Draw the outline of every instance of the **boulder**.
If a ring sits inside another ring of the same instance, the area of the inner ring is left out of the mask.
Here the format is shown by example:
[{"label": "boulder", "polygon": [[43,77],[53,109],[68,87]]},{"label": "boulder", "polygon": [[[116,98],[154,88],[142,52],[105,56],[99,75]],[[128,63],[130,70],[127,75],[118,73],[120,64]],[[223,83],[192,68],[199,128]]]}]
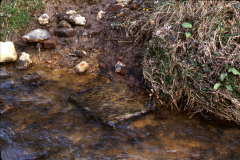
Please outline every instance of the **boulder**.
[{"label": "boulder", "polygon": [[116,124],[122,121],[148,112],[148,110],[144,105],[143,101],[141,100],[134,101],[131,97],[135,94],[130,91],[129,92],[129,88],[127,84],[119,83],[107,83],[98,87],[84,91],[76,93],[73,94],[69,96],[68,100],[72,103],[81,108],[90,115],[94,116],[97,120],[101,121],[106,124],[114,127]]},{"label": "boulder", "polygon": [[41,42],[50,38],[51,38],[51,36],[47,30],[43,29],[37,29],[35,30],[34,30],[27,34],[22,37],[25,42]]},{"label": "boulder", "polygon": [[49,18],[48,14],[44,14],[42,15],[38,18],[38,20],[39,24],[44,25],[48,24],[49,22]]},{"label": "boulder", "polygon": [[56,30],[55,28],[55,33],[60,37],[70,37],[74,36],[76,32],[75,31],[73,28],[57,28]]},{"label": "boulder", "polygon": [[0,63],[11,62],[13,62],[17,60],[17,55],[13,42],[0,42]]},{"label": "boulder", "polygon": [[18,60],[16,66],[16,68],[22,70],[22,69],[26,69],[31,66],[32,62],[32,60],[30,58],[29,54],[28,54],[24,52],[22,52],[21,55]]},{"label": "boulder", "polygon": [[122,74],[124,74],[126,71],[126,65],[120,61],[118,61],[115,65],[115,72]]},{"label": "boulder", "polygon": [[80,62],[77,66],[76,64],[76,67],[78,72],[81,73],[86,72],[84,71],[88,70],[89,66],[87,62],[85,61]]},{"label": "boulder", "polygon": [[58,28],[71,28],[71,26],[67,21],[63,20],[59,23]]},{"label": "boulder", "polygon": [[0,69],[0,79],[4,79],[10,77],[8,72],[7,71],[5,67],[1,68]]}]

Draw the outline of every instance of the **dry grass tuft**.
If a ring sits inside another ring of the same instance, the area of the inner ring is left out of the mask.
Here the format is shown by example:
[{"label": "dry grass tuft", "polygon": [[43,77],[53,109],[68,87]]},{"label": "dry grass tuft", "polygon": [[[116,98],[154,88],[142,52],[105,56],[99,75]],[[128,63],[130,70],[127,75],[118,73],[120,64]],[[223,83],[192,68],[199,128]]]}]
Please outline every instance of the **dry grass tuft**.
[{"label": "dry grass tuft", "polygon": [[[186,2],[180,3],[173,1],[168,1],[164,4],[159,5],[154,12],[143,19],[133,22],[127,24],[130,33],[136,36],[136,40],[142,39],[141,42],[149,40],[148,46],[144,53],[143,70],[144,76],[154,90],[157,99],[159,103],[165,106],[174,106],[178,108],[190,109],[196,112],[206,111],[212,113],[220,118],[233,121],[240,125],[240,31],[240,3],[237,1],[224,2],[226,1],[196,1],[190,0]],[[185,22],[192,24],[192,28],[184,28],[181,24]],[[186,38],[185,32],[191,33],[190,37]]]}]

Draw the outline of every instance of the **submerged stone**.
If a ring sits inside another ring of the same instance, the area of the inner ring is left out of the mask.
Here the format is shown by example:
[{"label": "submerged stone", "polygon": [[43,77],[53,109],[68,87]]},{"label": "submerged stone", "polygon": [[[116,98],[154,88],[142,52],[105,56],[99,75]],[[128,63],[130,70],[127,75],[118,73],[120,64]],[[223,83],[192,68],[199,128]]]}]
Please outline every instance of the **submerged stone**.
[{"label": "submerged stone", "polygon": [[1,158],[4,160],[23,160],[32,159],[36,159],[38,158],[36,154],[36,152],[33,152],[35,151],[29,148],[24,148],[14,144],[15,145],[10,145],[6,147],[3,147],[1,150],[1,155],[0,159]]},{"label": "submerged stone", "polygon": [[5,103],[1,98],[0,100],[0,115],[3,114],[4,114],[9,110],[12,108],[13,107],[11,107]]},{"label": "submerged stone", "polygon": [[0,79],[4,79],[10,77],[8,72],[7,71],[5,67],[1,68],[0,69]]},{"label": "submerged stone", "polygon": [[104,123],[105,123],[111,126],[114,126],[121,121],[137,116],[138,116],[147,112],[147,110],[142,102],[139,101],[135,101],[130,97],[134,96],[132,92],[128,91],[129,89],[127,85],[126,84],[116,83],[108,83],[93,89],[89,89],[89,90],[76,93],[69,96],[69,101],[74,103],[79,107],[86,111],[89,114],[93,116]]}]

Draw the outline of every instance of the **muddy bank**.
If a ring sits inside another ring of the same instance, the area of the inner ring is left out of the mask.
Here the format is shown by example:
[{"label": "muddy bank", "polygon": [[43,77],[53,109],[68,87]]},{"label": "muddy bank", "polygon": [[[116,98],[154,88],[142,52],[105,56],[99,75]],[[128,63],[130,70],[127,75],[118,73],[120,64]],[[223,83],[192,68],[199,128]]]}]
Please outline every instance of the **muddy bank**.
[{"label": "muddy bank", "polygon": [[[8,40],[13,40],[15,44],[18,54],[22,52],[27,52],[30,56],[34,64],[42,63],[51,68],[61,69],[71,73],[77,73],[75,66],[82,61],[87,61],[90,67],[86,74],[100,75],[104,75],[112,79],[113,81],[118,82],[123,81],[128,83],[138,91],[144,94],[144,82],[142,74],[142,50],[141,46],[134,46],[134,38],[127,35],[124,29],[121,25],[128,19],[134,20],[144,14],[142,11],[141,3],[138,3],[136,10],[132,10],[128,15],[121,17],[117,17],[117,13],[122,7],[118,5],[117,6],[115,1],[108,1],[104,0],[93,4],[83,3],[79,3],[75,1],[67,0],[69,1],[49,2],[45,2],[45,8],[32,14],[32,26],[24,31],[22,34],[23,35],[37,28],[46,29],[52,36],[55,35],[57,44],[56,49],[46,49],[37,47],[37,43],[25,43],[21,37],[14,39],[10,36]],[[60,37],[56,35],[55,30],[60,21],[59,16],[69,10],[74,10],[86,18],[86,24],[82,26],[71,25],[76,32],[73,37]],[[50,23],[44,26],[39,24],[38,19],[44,12],[50,16]],[[125,73],[121,74],[115,72],[115,65],[119,60],[126,65]],[[102,9],[105,13],[101,20],[97,21],[97,15]],[[86,56],[82,57],[78,57],[75,53],[80,52],[86,53]]]}]

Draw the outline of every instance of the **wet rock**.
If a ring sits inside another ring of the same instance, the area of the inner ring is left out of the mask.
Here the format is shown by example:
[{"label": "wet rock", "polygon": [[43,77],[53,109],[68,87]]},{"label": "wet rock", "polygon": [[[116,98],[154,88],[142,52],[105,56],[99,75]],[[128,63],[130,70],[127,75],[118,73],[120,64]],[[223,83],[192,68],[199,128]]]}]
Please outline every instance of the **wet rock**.
[{"label": "wet rock", "polygon": [[10,77],[8,72],[7,71],[5,67],[1,68],[0,69],[0,79],[4,79]]},{"label": "wet rock", "polygon": [[75,55],[79,57],[80,58],[82,58],[88,54],[84,51],[79,52],[78,49],[76,52],[75,50]]},{"label": "wet rock", "polygon": [[44,48],[51,49],[57,48],[56,47],[56,37],[54,36],[49,39],[45,41],[44,42]]},{"label": "wet rock", "polygon": [[40,24],[41,25],[45,25],[49,23],[49,18],[48,14],[44,14],[42,15],[38,18],[39,25]]},{"label": "wet rock", "polygon": [[59,23],[58,28],[71,28],[71,26],[67,21],[63,20]]},{"label": "wet rock", "polygon": [[13,42],[0,42],[0,63],[11,62],[16,61],[17,59],[17,55]]},{"label": "wet rock", "polygon": [[18,60],[16,66],[16,68],[22,70],[22,69],[26,69],[30,67],[32,63],[32,60],[30,58],[29,54],[28,54],[24,52],[22,52],[21,55]]},{"label": "wet rock", "polygon": [[123,63],[119,61],[115,64],[115,72],[122,74],[124,74],[126,71],[126,65]]},{"label": "wet rock", "polygon": [[81,73],[86,72],[84,71],[88,70],[89,66],[87,62],[85,61],[80,62],[77,66],[76,64],[76,67],[78,72]]},{"label": "wet rock", "polygon": [[55,32],[58,36],[63,37],[70,37],[74,36],[76,32],[75,31],[73,28],[59,28],[55,29]]},{"label": "wet rock", "polygon": [[80,92],[70,95],[69,100],[71,102],[75,104],[79,107],[86,111],[89,114],[93,116],[99,120],[111,126],[114,126],[121,121],[137,116],[147,112],[147,110],[141,102],[137,101],[133,101],[131,97],[134,94],[131,92],[125,92],[130,89],[128,88],[127,84],[115,83],[108,83],[100,86],[96,88],[85,91]]},{"label": "wet rock", "polygon": [[131,12],[132,11],[128,8],[124,8],[120,9],[117,13],[117,17],[124,17],[128,16]]},{"label": "wet rock", "polygon": [[51,36],[47,30],[43,29],[37,29],[35,30],[34,30],[27,34],[22,37],[25,42],[40,42],[48,39],[52,37]]},{"label": "wet rock", "polygon": [[104,11],[100,10],[98,13],[97,17],[97,21],[98,21],[102,18],[105,13]]}]

